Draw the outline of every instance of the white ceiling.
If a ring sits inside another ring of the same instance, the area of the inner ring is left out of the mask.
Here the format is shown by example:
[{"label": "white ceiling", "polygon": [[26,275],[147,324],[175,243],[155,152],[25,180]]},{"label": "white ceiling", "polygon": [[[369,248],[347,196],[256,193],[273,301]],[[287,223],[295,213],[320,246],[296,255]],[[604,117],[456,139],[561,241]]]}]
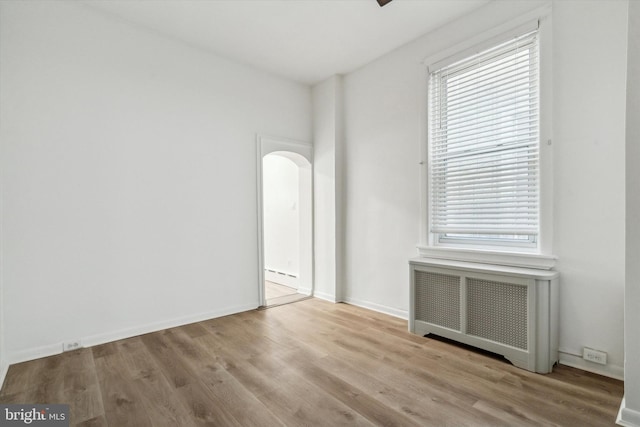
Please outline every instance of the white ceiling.
[{"label": "white ceiling", "polygon": [[348,73],[394,49],[485,4],[490,0],[395,0],[381,8],[375,0],[85,0],[83,3],[121,17],[133,23],[138,24],[231,59],[307,84],[317,83],[334,74]]}]

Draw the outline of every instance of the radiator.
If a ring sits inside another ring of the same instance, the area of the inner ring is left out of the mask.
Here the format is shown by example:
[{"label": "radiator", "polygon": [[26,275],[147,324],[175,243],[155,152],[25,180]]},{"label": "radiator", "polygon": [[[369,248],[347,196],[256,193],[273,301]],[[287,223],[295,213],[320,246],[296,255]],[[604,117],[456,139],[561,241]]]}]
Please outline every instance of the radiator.
[{"label": "radiator", "polygon": [[410,259],[411,278],[409,330],[420,335],[434,334],[502,355],[516,366],[539,373],[549,373],[558,359],[558,273],[553,271],[529,269],[423,258]]}]

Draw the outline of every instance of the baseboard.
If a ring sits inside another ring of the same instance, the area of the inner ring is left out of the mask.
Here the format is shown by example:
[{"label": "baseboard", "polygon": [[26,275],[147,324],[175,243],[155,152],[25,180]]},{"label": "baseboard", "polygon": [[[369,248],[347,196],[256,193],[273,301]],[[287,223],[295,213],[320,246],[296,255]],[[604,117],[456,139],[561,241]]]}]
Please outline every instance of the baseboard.
[{"label": "baseboard", "polygon": [[9,364],[3,361],[3,362],[0,363],[0,390],[2,390],[4,383],[5,378],[8,371]]},{"label": "baseboard", "polygon": [[[202,313],[151,323],[141,326],[114,331],[80,338],[84,347],[89,347],[153,332],[201,321],[234,314],[258,308],[256,304],[247,304],[226,309]],[[58,343],[42,346],[7,354],[8,364],[14,364],[62,353],[62,342]]]},{"label": "baseboard", "polygon": [[390,315],[404,320],[408,320],[408,313],[407,311],[394,308],[367,301],[357,299],[349,297],[346,297],[343,302],[365,308],[375,311]]},{"label": "baseboard", "polygon": [[302,294],[308,296],[313,296],[312,293],[312,289],[310,288],[305,288],[301,287],[297,289],[297,293]]},{"label": "baseboard", "polygon": [[635,409],[626,408],[626,401],[624,397],[623,397],[619,412],[616,420],[616,424],[625,427],[640,427],[640,411],[634,410]]},{"label": "baseboard", "polygon": [[335,295],[333,294],[323,292],[315,291],[314,290],[313,295],[316,299],[317,298],[334,303],[338,302]]},{"label": "baseboard", "polygon": [[298,277],[294,276],[284,273],[277,272],[265,269],[264,276],[265,280],[295,289],[299,289],[299,283],[300,281]]},{"label": "baseboard", "polygon": [[624,380],[624,369],[622,366],[612,365],[600,365],[585,360],[575,352],[564,350],[559,350],[559,363],[568,366],[576,368],[593,373],[619,380]]}]

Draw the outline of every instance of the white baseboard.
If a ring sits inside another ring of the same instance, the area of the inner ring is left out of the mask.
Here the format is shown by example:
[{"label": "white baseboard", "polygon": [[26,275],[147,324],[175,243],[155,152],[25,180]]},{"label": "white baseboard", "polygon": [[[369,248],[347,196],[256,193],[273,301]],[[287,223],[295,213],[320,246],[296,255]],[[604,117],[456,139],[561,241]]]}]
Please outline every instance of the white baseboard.
[{"label": "white baseboard", "polygon": [[313,295],[316,299],[317,298],[334,303],[338,302],[335,295],[333,294],[323,292],[315,291],[314,290]]},{"label": "white baseboard", "polygon": [[559,363],[568,366],[619,380],[624,380],[624,369],[622,366],[612,365],[601,365],[585,360],[576,354],[578,352],[563,350],[559,350]]},{"label": "white baseboard", "polygon": [[375,303],[348,297],[343,300],[346,303],[369,309],[375,311],[390,315],[404,320],[408,320],[408,313],[406,310],[402,310],[391,307],[386,306]]},{"label": "white baseboard", "polygon": [[8,371],[9,364],[3,361],[3,362],[0,363],[0,390],[1,390],[4,384],[4,381],[6,377],[6,375]]},{"label": "white baseboard", "polygon": [[624,397],[623,397],[619,412],[616,420],[616,424],[625,427],[640,427],[640,411],[628,408],[626,408],[626,401]]},{"label": "white baseboard", "polygon": [[45,357],[62,353],[62,342],[60,343],[50,344],[42,346],[29,348],[27,349],[17,351],[12,353],[10,351],[7,357],[9,365],[20,363]]},{"label": "white baseboard", "polygon": [[[140,326],[109,332],[94,335],[80,338],[84,347],[89,347],[131,337],[197,322],[238,313],[258,308],[256,304],[248,304],[230,308],[192,315],[161,321],[155,322]],[[62,342],[18,351],[7,355],[8,365],[59,354],[62,352]]]},{"label": "white baseboard", "polygon": [[313,296],[312,293],[312,289],[310,288],[304,288],[300,287],[297,289],[297,293],[302,294],[308,296]]},{"label": "white baseboard", "polygon": [[264,276],[265,280],[296,289],[300,288],[299,287],[299,282],[300,282],[299,278],[285,273],[281,273],[268,270],[265,269]]}]

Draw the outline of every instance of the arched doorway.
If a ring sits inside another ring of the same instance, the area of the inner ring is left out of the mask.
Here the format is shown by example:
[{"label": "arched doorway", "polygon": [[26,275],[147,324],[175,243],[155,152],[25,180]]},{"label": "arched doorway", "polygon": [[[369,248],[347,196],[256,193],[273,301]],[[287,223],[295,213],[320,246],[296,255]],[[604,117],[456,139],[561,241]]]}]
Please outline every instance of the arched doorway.
[{"label": "arched doorway", "polygon": [[269,137],[258,136],[258,157],[257,161],[258,197],[259,263],[259,306],[267,306],[265,287],[265,281],[274,282],[292,290],[292,294],[310,296],[313,291],[312,214],[312,168],[311,157],[312,149],[311,144]]}]

